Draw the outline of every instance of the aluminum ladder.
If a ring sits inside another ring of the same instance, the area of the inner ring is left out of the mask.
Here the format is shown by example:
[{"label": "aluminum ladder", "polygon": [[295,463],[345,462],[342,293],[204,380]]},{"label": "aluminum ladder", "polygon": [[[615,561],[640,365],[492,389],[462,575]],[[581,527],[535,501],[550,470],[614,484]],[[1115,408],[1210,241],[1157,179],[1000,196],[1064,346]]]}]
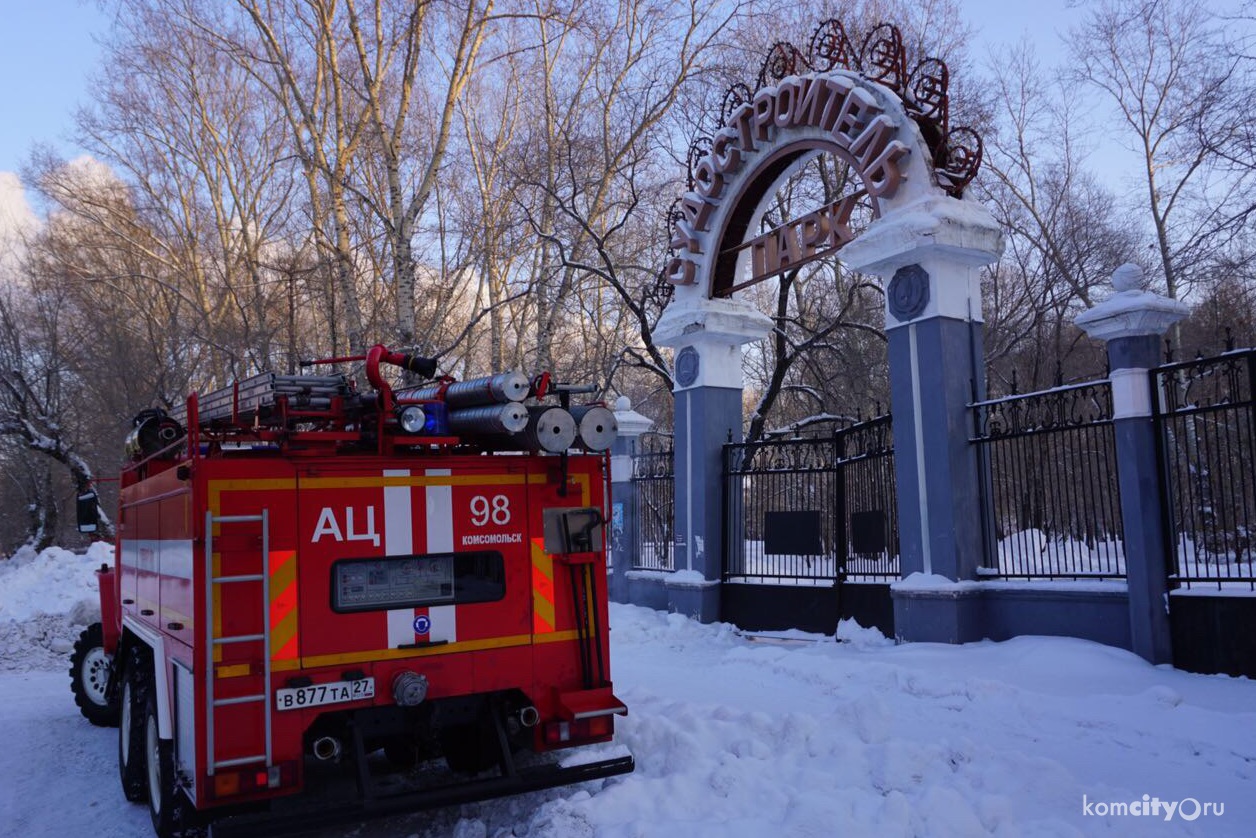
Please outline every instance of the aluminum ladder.
[{"label": "aluminum ladder", "polygon": [[[213,776],[217,769],[264,762],[267,769],[272,767],[272,709],[270,701],[272,674],[271,658],[269,521],[267,509],[256,515],[215,516],[207,510],[205,520],[205,585],[206,725],[207,775]],[[258,642],[262,643],[263,689],[261,694],[224,698],[215,698],[214,651],[225,644]],[[215,712],[219,707],[261,702],[263,709],[265,742],[259,753],[223,760],[215,760]],[[261,604],[263,633],[214,637],[214,593],[216,586],[260,582],[262,590]],[[261,573],[214,576],[214,525],[219,524],[236,524],[261,522]]]}]

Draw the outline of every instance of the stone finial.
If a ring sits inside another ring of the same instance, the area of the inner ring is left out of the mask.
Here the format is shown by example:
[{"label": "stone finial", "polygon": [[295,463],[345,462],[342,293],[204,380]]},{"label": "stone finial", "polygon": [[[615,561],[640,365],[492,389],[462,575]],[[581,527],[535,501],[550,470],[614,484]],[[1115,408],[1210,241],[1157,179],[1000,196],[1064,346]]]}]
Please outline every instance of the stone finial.
[{"label": "stone finial", "polygon": [[1189,314],[1190,308],[1183,303],[1148,290],[1144,273],[1141,267],[1132,263],[1126,263],[1117,268],[1111,276],[1115,292],[1110,297],[1077,316],[1074,323],[1093,338],[1108,341],[1119,338],[1143,336],[1162,336],[1174,324]]},{"label": "stone finial", "polygon": [[620,396],[615,403],[615,416],[619,431],[618,436],[623,439],[637,438],[651,429],[654,422],[647,417],[632,409],[630,399],[626,396]]}]

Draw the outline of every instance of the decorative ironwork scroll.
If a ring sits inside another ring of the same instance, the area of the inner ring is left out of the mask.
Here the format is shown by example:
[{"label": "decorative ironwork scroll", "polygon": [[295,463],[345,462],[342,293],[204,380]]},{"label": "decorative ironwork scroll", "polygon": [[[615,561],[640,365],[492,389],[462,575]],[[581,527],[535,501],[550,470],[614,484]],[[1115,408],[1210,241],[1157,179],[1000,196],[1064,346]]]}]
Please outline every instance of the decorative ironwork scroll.
[{"label": "decorative ironwork scroll", "polygon": [[897,28],[890,24],[880,24],[868,34],[860,50],[862,70],[870,79],[880,82],[898,91],[902,90],[907,78],[904,49],[901,34]]},{"label": "decorative ironwork scroll", "polygon": [[1159,368],[1158,383],[1164,413],[1195,412],[1203,409],[1234,405],[1251,405],[1256,399],[1256,387],[1252,384],[1256,376],[1256,351],[1249,350],[1241,352],[1230,352],[1213,358],[1200,358]]},{"label": "decorative ironwork scroll", "polygon": [[836,66],[850,67],[857,62],[857,55],[853,48],[842,23],[835,19],[829,19],[818,25],[811,38],[808,50],[809,61],[814,69],[821,72],[826,72]]},{"label": "decorative ironwork scroll", "polygon": [[728,88],[725,93],[720,114],[720,124],[726,123],[736,109],[742,105],[751,101],[753,94],[748,85],[741,83],[736,83]]},{"label": "decorative ironwork scroll", "polygon": [[798,73],[800,69],[807,65],[808,61],[794,45],[777,41],[771,48],[761,67],[757,78],[756,89],[762,89],[770,80],[774,81]]},{"label": "decorative ironwork scroll", "polygon": [[[836,68],[851,70],[890,88],[901,98],[907,113],[919,127],[931,153],[937,182],[951,196],[960,197],[979,171],[983,150],[981,138],[973,129],[965,127],[951,128],[949,122],[949,70],[942,60],[932,57],[921,60],[908,73],[905,48],[900,30],[892,24],[882,23],[870,31],[856,51],[840,20],[830,19],[819,24],[812,34],[806,53],[786,42],[775,42],[763,62],[756,78],[758,89],[806,71],[826,72]],[[726,91],[720,116],[722,125],[739,105],[751,101],[754,92],[746,85],[738,82]],[[692,185],[695,162],[691,156],[689,181]]]},{"label": "decorative ironwork scroll", "polygon": [[1111,387],[1107,381],[1097,381],[1034,393],[975,403],[978,426],[975,441],[1010,437],[1101,424],[1110,424],[1113,417]]}]

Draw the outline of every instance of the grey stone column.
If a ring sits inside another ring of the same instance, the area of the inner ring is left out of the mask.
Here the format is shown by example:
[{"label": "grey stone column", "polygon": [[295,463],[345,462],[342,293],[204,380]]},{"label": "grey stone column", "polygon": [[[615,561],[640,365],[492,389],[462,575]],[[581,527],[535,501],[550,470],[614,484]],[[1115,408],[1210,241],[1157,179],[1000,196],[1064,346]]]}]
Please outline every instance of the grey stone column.
[{"label": "grey stone column", "polygon": [[977,452],[969,440],[972,432],[971,401],[985,396],[980,267],[996,260],[1002,249],[1002,235],[988,211],[981,205],[935,194],[878,221],[842,251],[847,266],[882,276],[886,281],[886,313],[898,504],[901,580],[893,586],[896,635],[906,641],[965,642],[983,637],[978,591],[970,584],[983,558],[981,474]]},{"label": "grey stone column", "polygon": [[630,602],[627,575],[639,550],[637,518],[637,489],[633,479],[633,457],[637,454],[640,437],[654,425],[653,421],[632,409],[629,397],[621,396],[615,403],[615,417],[618,428],[618,435],[611,449],[611,555],[610,598],[614,601],[624,603]]},{"label": "grey stone column", "polygon": [[1172,662],[1168,605],[1167,566],[1158,459],[1152,413],[1150,370],[1158,365],[1160,340],[1170,327],[1190,312],[1183,303],[1146,291],[1142,269],[1131,263],[1117,268],[1112,277],[1115,294],[1078,316],[1074,322],[1092,337],[1106,341],[1110,370],[1118,478],[1120,490],[1132,650],[1154,664]]},{"label": "grey stone column", "polygon": [[724,549],[723,512],[723,445],[742,440],[742,390],[741,346],[764,338],[771,330],[771,319],[745,304],[727,299],[704,299],[693,305],[670,307],[654,331],[654,340],[661,345],[674,347],[675,449],[675,571],[666,581],[669,610],[711,623],[719,619],[719,593]]}]

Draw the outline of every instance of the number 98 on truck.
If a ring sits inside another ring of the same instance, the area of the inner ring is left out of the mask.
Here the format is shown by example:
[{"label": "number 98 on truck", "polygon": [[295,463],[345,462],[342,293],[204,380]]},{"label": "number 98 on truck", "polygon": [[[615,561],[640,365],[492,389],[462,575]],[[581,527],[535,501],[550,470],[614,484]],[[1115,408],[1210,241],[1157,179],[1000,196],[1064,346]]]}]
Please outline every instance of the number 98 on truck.
[{"label": "number 98 on truck", "polygon": [[[75,700],[92,723],[118,726],[118,773],[126,799],[148,804],[157,834],[272,835],[607,777],[633,771],[633,757],[607,747],[573,757],[569,749],[612,741],[615,716],[627,713],[610,682],[605,531],[610,446],[616,436],[615,415],[602,404],[572,404],[589,390],[508,372],[462,382],[434,378],[436,362],[375,346],[364,356],[320,362],[363,362],[365,387],[341,373],[254,376],[208,394],[192,394],[177,415],[149,409],[136,416],[121,477],[115,564],[99,570],[102,622],[86,629],[75,648],[71,671]],[[386,368],[404,369],[430,384],[396,388],[384,377]]]}]

